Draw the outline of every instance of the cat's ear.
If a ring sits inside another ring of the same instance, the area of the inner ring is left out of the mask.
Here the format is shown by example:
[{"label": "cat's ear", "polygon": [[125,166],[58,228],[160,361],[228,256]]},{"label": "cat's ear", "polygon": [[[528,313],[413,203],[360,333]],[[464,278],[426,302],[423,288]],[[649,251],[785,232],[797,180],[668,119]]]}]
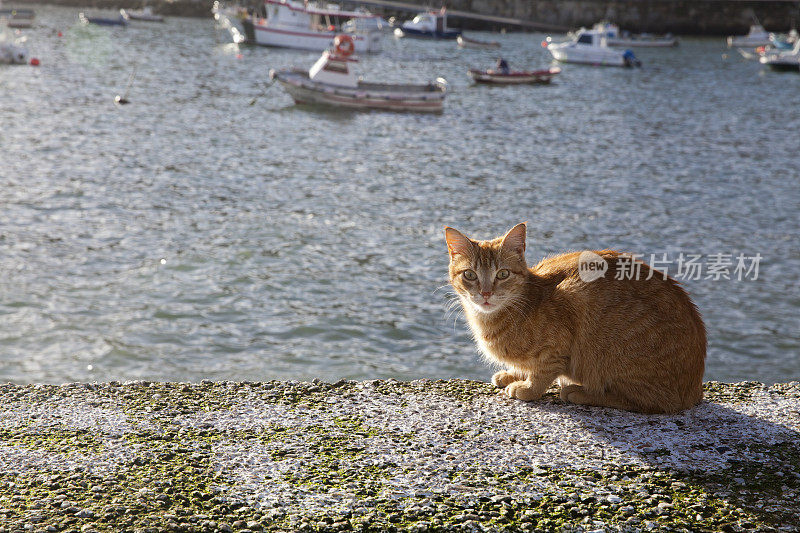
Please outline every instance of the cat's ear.
[{"label": "cat's ear", "polygon": [[506,234],[503,238],[502,248],[517,254],[523,258],[525,253],[526,243],[526,235],[527,223],[523,222],[515,226],[510,230]]},{"label": "cat's ear", "polygon": [[451,257],[458,254],[467,255],[471,253],[473,249],[472,241],[468,238],[458,231],[450,227],[445,227],[445,236],[448,247],[448,250]]}]

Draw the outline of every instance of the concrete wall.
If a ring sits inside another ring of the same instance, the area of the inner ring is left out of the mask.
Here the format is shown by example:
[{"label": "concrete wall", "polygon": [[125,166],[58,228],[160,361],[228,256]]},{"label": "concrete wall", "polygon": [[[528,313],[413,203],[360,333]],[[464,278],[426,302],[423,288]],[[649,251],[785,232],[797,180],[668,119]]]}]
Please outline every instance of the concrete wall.
[{"label": "concrete wall", "polygon": [[572,27],[589,26],[600,20],[609,20],[628,30],[662,33],[722,35],[746,33],[755,14],[768,30],[783,31],[789,30],[793,20],[800,24],[800,2],[766,1],[742,1],[686,0],[679,1],[643,0],[451,0],[452,8],[511,17],[556,25]]},{"label": "concrete wall", "polygon": [[310,382],[99,383],[19,386],[0,383],[0,533],[35,531],[92,532],[381,532],[655,531],[800,532],[800,384],[706,383],[703,403],[677,415],[648,415],[563,403],[554,388],[539,401],[527,403],[502,397],[490,384],[471,381],[342,381],[336,383]]}]

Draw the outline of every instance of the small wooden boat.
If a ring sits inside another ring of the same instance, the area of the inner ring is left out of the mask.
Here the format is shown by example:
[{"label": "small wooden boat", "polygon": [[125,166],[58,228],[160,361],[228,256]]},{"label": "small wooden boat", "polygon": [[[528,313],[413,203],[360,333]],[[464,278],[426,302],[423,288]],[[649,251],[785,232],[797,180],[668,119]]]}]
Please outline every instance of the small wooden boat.
[{"label": "small wooden boat", "polygon": [[560,73],[561,69],[557,67],[552,67],[547,69],[532,71],[512,71],[506,74],[492,70],[469,69],[468,73],[476,83],[481,83],[503,85],[526,84],[549,84],[553,77]]},{"label": "small wooden boat", "polygon": [[442,113],[444,99],[447,91],[446,83],[442,78],[424,85],[373,83],[364,82],[359,79],[350,67],[358,60],[350,57],[354,49],[354,44],[350,35],[338,35],[334,41],[334,50],[325,50],[319,60],[308,70],[298,69],[270,70],[269,76],[272,81],[278,81],[294,100],[297,104],[320,104],[342,108]]},{"label": "small wooden boat", "polygon": [[126,18],[122,14],[118,17],[114,18],[100,17],[88,17],[83,13],[79,13],[79,19],[81,23],[86,24],[92,24],[106,26],[127,26],[128,22]]},{"label": "small wooden boat", "polygon": [[5,20],[7,27],[17,29],[30,28],[33,24],[35,16],[34,10],[28,9],[17,9],[0,9],[0,20]]},{"label": "small wooden boat", "polygon": [[495,41],[489,42],[472,39],[459,35],[457,38],[457,44],[459,48],[476,49],[497,49],[501,48],[501,44]]},{"label": "small wooden boat", "polygon": [[120,12],[123,17],[128,19],[149,22],[164,22],[164,17],[153,12],[151,6],[146,6],[140,10],[129,10],[121,9]]}]

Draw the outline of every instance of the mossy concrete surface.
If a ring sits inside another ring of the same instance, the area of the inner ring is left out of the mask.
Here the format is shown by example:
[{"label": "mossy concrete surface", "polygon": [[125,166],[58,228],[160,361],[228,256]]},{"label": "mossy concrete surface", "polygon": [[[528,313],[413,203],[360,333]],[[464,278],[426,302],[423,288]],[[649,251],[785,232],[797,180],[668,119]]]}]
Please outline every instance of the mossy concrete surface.
[{"label": "mossy concrete surface", "polygon": [[704,403],[679,415],[647,415],[565,404],[551,390],[542,401],[525,403],[503,397],[488,384],[464,380],[399,382],[392,381],[280,382],[127,383],[0,386],[0,531],[560,531],[800,531],[800,382],[767,386],[757,383],[707,383]]}]

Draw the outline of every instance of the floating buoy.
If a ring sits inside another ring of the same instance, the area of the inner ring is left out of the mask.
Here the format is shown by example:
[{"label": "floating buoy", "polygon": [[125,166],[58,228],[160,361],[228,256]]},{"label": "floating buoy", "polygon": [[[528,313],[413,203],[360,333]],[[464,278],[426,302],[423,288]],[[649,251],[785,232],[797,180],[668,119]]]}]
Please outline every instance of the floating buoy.
[{"label": "floating buoy", "polygon": [[119,105],[124,105],[129,103],[128,99],[122,96],[118,95],[116,95],[115,99],[115,103]]},{"label": "floating buoy", "polygon": [[31,66],[39,66],[40,64],[40,60],[37,58],[31,58],[30,63]]},{"label": "floating buoy", "polygon": [[60,31],[58,31],[57,36],[59,37],[63,37],[63,33]]},{"label": "floating buoy", "polygon": [[237,60],[238,59],[242,59],[243,57],[244,56],[240,53],[235,56]]},{"label": "floating buoy", "polygon": [[547,41],[542,40],[544,41],[541,42],[541,46],[544,48],[546,48],[548,45]]}]

